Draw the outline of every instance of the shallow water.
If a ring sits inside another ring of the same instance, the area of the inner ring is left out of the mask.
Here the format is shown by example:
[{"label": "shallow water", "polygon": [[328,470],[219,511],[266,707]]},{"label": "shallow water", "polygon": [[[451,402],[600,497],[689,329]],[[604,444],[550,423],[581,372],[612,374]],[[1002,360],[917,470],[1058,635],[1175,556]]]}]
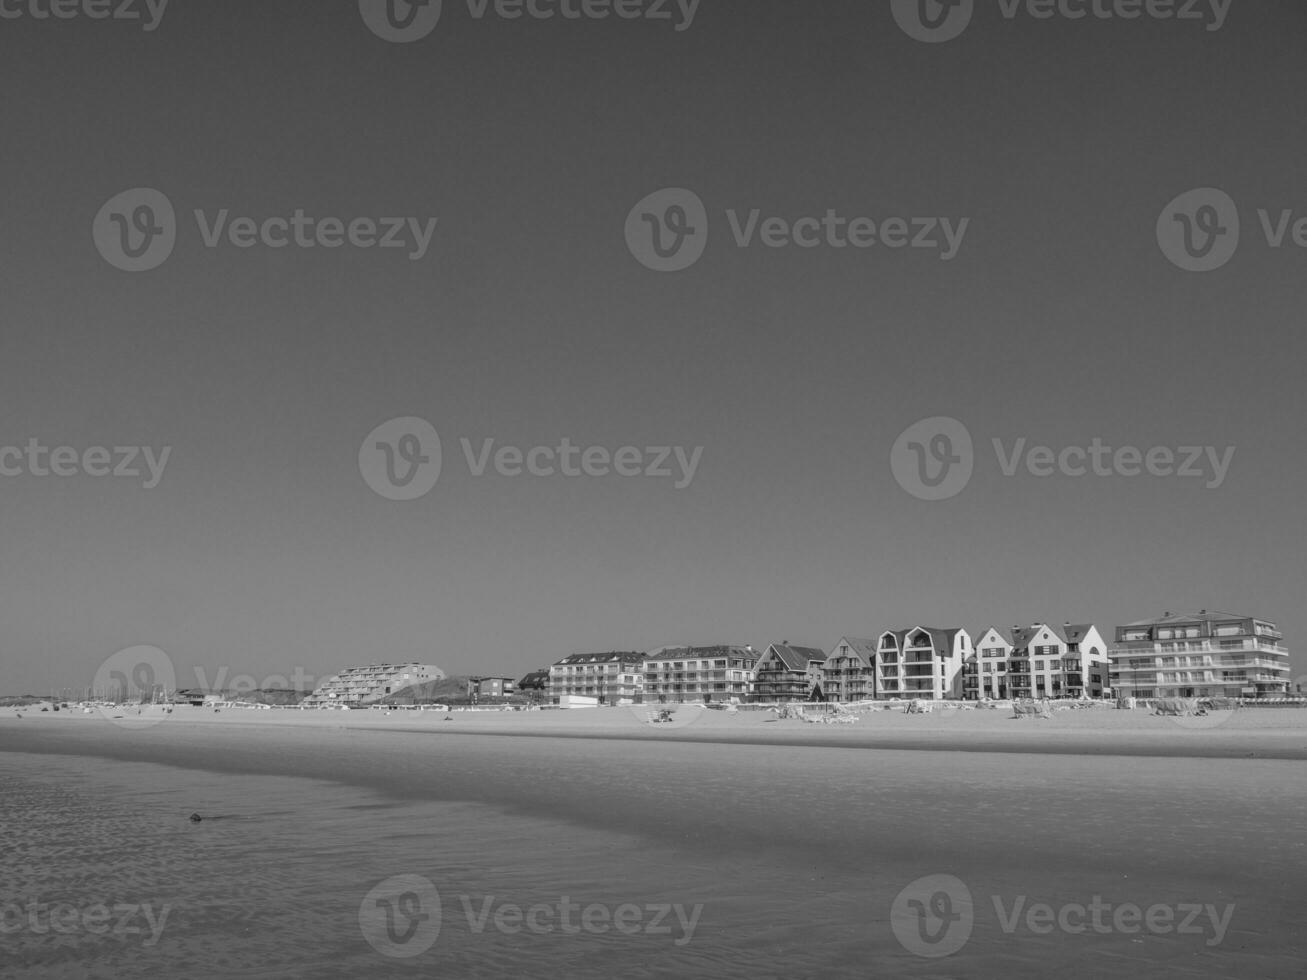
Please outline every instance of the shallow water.
[{"label": "shallow water", "polygon": [[[1300,829],[1307,788],[1300,763],[1050,756],[321,732],[259,744],[212,731],[201,748],[184,740],[108,739],[93,751],[154,761],[0,751],[0,851],[3,855],[4,977],[653,977],[1079,976],[1279,977],[1298,976],[1307,930],[1307,851]],[[102,936],[88,931],[86,913],[98,905],[139,908],[120,930],[117,913]],[[1125,902],[1153,911],[1153,929],[1111,917]],[[58,933],[34,903],[66,904]],[[1090,907],[1100,896],[1098,929],[1064,906]],[[1050,905],[1053,924],[1025,915],[1038,902]],[[960,938],[967,939],[952,956],[929,959]],[[1204,908],[1177,936],[1192,904]]]}]

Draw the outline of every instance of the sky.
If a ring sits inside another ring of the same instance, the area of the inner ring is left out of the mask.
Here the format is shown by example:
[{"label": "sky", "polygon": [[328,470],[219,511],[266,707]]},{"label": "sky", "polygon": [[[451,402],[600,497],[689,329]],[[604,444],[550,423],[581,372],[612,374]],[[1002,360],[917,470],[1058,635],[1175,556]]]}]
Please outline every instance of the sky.
[{"label": "sky", "polygon": [[[1222,610],[1276,621],[1304,683],[1304,389],[1307,179],[1303,172],[1307,8],[1291,3],[1194,4],[1206,19],[1038,16],[1008,0],[960,8],[926,41],[906,2],[707,0],[668,19],[506,18],[462,0],[411,10],[423,35],[389,40],[382,0],[171,0],[154,23],[143,0],[123,10],[146,19],[41,18],[50,0],[5,0],[0,20],[5,218],[0,238],[0,694],[91,687],[117,652],[145,645],[162,651],[182,688],[235,676],[324,678],[347,664],[419,660],[455,673],[520,675],[573,653],[691,643],[831,645],[891,628],[1093,622],[1103,630],[1168,611]],[[1153,452],[1154,473],[1100,454],[1104,476],[1079,468],[1095,444]],[[651,230],[665,252],[677,227],[685,268],[660,269]],[[594,450],[587,465],[556,452],[562,442]]]}]

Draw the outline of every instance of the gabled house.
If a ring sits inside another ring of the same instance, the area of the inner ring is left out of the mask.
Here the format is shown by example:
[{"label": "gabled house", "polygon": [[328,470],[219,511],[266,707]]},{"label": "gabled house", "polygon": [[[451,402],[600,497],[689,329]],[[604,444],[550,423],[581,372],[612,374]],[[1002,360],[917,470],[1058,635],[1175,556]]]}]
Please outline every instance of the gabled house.
[{"label": "gabled house", "polygon": [[964,661],[972,653],[970,634],[962,628],[918,627],[904,630],[886,630],[877,640],[876,663],[878,697],[933,700],[959,698],[962,693],[962,670]]},{"label": "gabled house", "polygon": [[845,703],[876,698],[877,694],[875,666],[877,645],[875,640],[855,637],[843,637],[831,650],[822,668],[822,690],[827,700]]},{"label": "gabled house", "polygon": [[1040,697],[1102,698],[1110,685],[1107,645],[1096,627],[1090,624],[1053,626],[1045,623],[1037,623],[1026,627],[1013,627],[1009,634],[1011,649],[1009,660],[1009,697]]},{"label": "gabled house", "polygon": [[787,642],[771,645],[759,659],[753,675],[753,689],[749,699],[755,702],[813,700],[824,700],[822,685],[822,668],[827,658],[826,653],[818,648],[793,645]]},{"label": "gabled house", "polygon": [[980,633],[974,642],[972,653],[964,659],[963,674],[963,698],[967,700],[1004,699],[1010,697],[1008,672],[1013,648],[1009,636],[990,626]]}]

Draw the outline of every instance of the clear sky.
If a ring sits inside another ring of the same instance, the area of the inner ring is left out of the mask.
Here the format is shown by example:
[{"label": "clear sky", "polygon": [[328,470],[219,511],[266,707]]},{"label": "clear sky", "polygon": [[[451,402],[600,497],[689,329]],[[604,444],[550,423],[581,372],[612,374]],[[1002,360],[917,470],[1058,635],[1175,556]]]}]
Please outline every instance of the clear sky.
[{"label": "clear sky", "polygon": [[[429,36],[394,44],[370,31],[355,0],[172,0],[155,30],[127,20],[42,19],[25,14],[0,21],[5,219],[0,232],[0,446],[172,448],[156,487],[131,477],[40,476],[12,453],[0,482],[0,693],[86,686],[115,650],[148,643],[169,653],[183,687],[203,673],[323,676],[349,663],[420,659],[454,672],[520,674],[574,652],[692,643],[814,644],[916,624],[968,627],[1068,620],[1112,626],[1168,611],[1218,609],[1276,620],[1295,652],[1304,646],[1304,318],[1307,248],[1269,247],[1256,211],[1306,217],[1304,5],[1235,0],[1219,31],[1189,20],[1037,18],[983,1],[960,37],[924,44],[899,27],[887,1],[703,0],[685,31],[674,21],[474,17],[464,0],[449,0]],[[397,249],[207,246],[194,210],[216,216],[439,219],[425,255]],[[667,477],[472,475],[461,440],[510,446],[703,447],[689,486]],[[1034,446],[1236,447],[1223,479],[1003,474],[992,439]],[[773,217],[968,218],[956,256],[925,248],[738,247],[727,211],[742,221]],[[1238,203],[1243,237],[1237,254],[1216,272],[1184,272],[1158,247],[1158,217],[1177,194],[1215,186]],[[949,500],[919,500],[894,479],[890,448],[913,422],[940,415],[961,421],[976,443],[972,481]],[[359,447],[377,425],[411,415],[431,422],[444,444],[440,481],[417,500],[388,500],[364,482]],[[126,273],[102,258],[91,229],[106,201],[134,187],[159,190],[177,210],[176,248],[156,269]],[[710,233],[701,259],[678,273],[646,269],[623,237],[629,211],[647,194],[689,188],[704,202]]]}]

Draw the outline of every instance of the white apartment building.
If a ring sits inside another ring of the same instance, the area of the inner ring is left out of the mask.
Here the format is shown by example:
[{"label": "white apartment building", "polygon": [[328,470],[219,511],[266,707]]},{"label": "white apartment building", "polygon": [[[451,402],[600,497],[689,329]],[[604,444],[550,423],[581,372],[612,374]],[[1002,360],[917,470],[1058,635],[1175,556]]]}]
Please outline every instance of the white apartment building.
[{"label": "white apartment building", "polygon": [[942,700],[959,698],[962,693],[962,670],[964,662],[972,651],[970,634],[965,629],[920,627],[903,630],[888,630],[882,633],[877,641],[876,660],[876,681],[879,698]]},{"label": "white apartment building", "polygon": [[1252,617],[1203,610],[1196,614],[1174,615],[1168,612],[1161,617],[1116,627],[1116,641],[1110,652],[1112,685],[1116,695],[1144,698],[1221,696],[1226,697],[1287,697],[1291,671],[1289,654],[1274,623]]},{"label": "white apartment building", "polygon": [[1036,623],[1026,627],[1016,626],[1003,633],[994,628],[986,629],[976,641],[973,654],[966,659],[963,672],[963,697],[967,699],[1042,698],[1101,698],[1107,696],[1110,686],[1108,645],[1094,625],[1065,623],[1060,627],[1045,623]]},{"label": "white apartment building", "polygon": [[642,663],[644,679],[644,702],[649,703],[673,703],[744,700],[752,693],[753,671],[760,657],[751,646],[720,645],[696,647],[668,647],[648,652]]},{"label": "white apartment building", "polygon": [[302,703],[303,707],[360,706],[381,699],[415,685],[444,679],[446,675],[442,669],[433,665],[411,662],[402,664],[377,664],[347,667],[318,686]]},{"label": "white apartment building", "polygon": [[567,695],[598,698],[598,704],[616,704],[624,700],[634,702],[643,698],[644,676],[642,668],[643,654],[636,652],[574,653],[552,665],[549,670],[549,696],[552,703],[559,704],[561,696]]}]

